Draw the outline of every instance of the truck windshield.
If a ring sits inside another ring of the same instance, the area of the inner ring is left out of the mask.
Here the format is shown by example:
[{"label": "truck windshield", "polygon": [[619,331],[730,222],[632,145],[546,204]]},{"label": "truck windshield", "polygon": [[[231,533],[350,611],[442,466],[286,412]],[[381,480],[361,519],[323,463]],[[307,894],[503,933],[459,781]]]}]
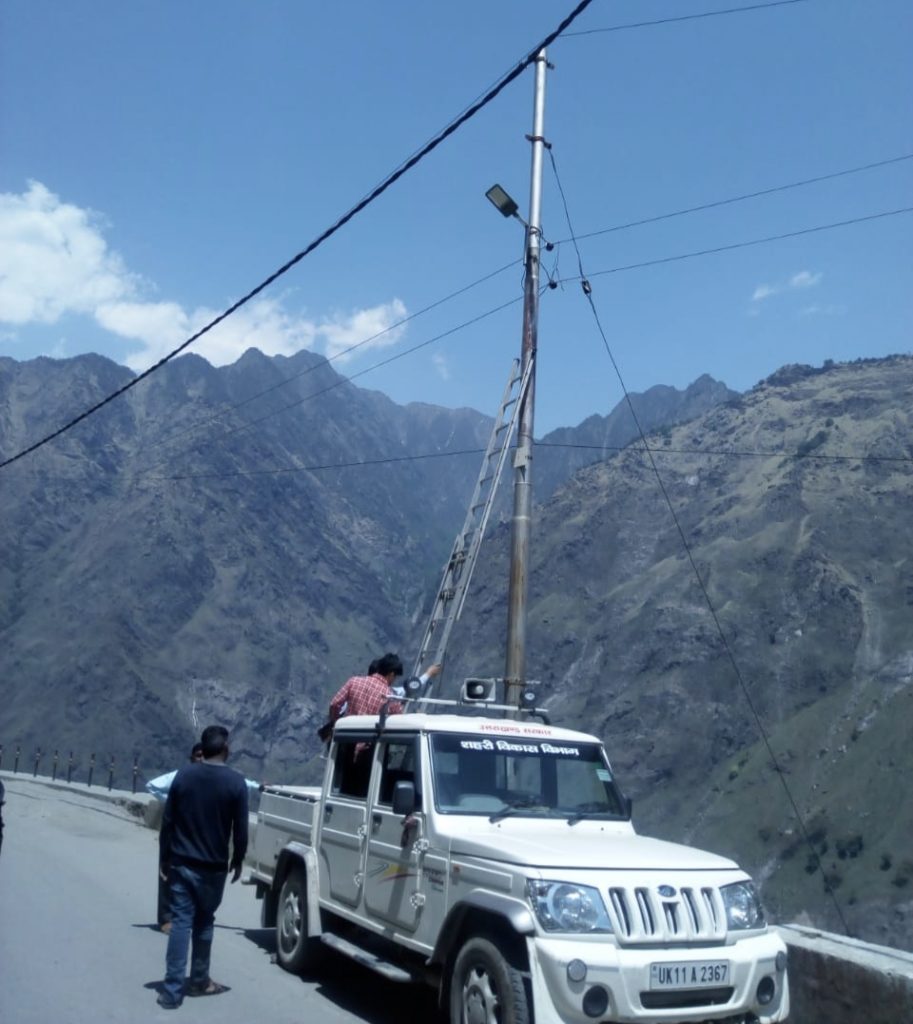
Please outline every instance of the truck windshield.
[{"label": "truck windshield", "polygon": [[521,737],[481,737],[477,734],[439,733],[431,737],[432,765],[436,806],[441,813],[486,815],[495,820],[509,816],[563,818],[573,821],[589,818],[620,820],[627,817],[623,801],[613,779],[610,767],[599,744]]}]

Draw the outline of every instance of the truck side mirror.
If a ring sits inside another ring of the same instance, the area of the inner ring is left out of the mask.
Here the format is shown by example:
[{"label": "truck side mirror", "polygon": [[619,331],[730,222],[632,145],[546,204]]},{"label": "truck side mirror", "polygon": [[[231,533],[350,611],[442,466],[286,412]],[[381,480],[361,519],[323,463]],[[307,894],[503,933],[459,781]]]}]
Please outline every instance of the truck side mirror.
[{"label": "truck side mirror", "polygon": [[409,781],[397,781],[394,786],[392,800],[392,808],[395,815],[406,817],[412,814],[416,807],[416,794],[414,782]]}]

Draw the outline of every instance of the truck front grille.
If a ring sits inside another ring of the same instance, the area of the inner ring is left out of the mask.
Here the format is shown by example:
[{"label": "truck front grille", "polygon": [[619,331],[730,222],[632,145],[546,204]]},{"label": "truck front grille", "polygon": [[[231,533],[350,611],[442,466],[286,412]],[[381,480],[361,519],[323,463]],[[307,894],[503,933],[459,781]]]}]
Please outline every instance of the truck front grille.
[{"label": "truck front grille", "polygon": [[[724,939],[726,934],[725,913],[718,891],[711,887],[692,888],[656,887],[613,887],[609,889],[609,910],[617,936],[631,943],[717,941]],[[659,888],[670,888],[674,895],[662,895]]]}]

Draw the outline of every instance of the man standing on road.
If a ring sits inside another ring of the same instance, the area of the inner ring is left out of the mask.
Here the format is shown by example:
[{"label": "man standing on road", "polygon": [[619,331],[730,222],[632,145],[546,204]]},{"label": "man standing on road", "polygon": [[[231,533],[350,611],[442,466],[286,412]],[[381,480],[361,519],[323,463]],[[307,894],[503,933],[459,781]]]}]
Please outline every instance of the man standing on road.
[{"label": "man standing on road", "polygon": [[[160,931],[167,935],[171,929],[170,894],[167,876],[159,868],[158,875],[157,908],[157,924]],[[145,785],[145,789],[164,804],[166,800],[171,784],[177,776],[177,769],[166,774],[149,781]],[[189,759],[192,764],[202,761],[202,743],[196,743],[192,748]]]},{"label": "man standing on road", "polygon": [[228,988],[212,980],[209,974],[215,912],[221,901],[228,872],[232,870],[232,883],[239,879],[248,841],[248,797],[244,777],[226,766],[229,750],[227,729],[213,725],[204,729],[201,738],[203,760],[180,769],[170,787],[164,811],[160,837],[160,870],[167,876],[170,892],[171,925],[166,955],[166,976],[157,1001],[162,1008],[175,1009],[182,1003],[188,950],[192,943],[190,980],[185,993],[190,996],[218,995]]}]

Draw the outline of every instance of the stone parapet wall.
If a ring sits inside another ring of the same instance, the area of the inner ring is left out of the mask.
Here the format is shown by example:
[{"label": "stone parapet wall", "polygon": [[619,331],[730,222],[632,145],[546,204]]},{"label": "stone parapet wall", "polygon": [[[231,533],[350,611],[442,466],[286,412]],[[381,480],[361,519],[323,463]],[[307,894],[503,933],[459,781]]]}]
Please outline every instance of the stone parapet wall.
[{"label": "stone parapet wall", "polygon": [[789,973],[791,1000],[790,1024],[913,1024],[913,954],[797,925],[786,925],[778,929],[789,949]]}]

